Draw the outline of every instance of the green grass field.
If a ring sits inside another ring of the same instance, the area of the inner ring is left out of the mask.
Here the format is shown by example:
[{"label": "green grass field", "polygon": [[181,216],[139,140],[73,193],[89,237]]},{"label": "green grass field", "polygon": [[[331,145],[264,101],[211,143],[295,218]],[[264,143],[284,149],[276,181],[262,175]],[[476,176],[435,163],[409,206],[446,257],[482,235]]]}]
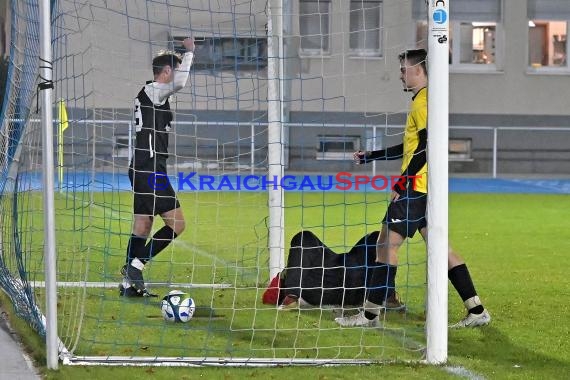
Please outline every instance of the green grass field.
[{"label": "green grass field", "polygon": [[[381,358],[389,362],[420,358],[416,343],[423,343],[423,309],[425,273],[425,253],[421,240],[415,238],[401,250],[397,287],[411,309],[409,315],[387,314],[384,332],[372,334],[361,329],[337,329],[331,311],[276,312],[271,306],[261,305],[260,297],[267,278],[267,264],[264,195],[252,193],[239,195],[218,193],[184,194],[181,200],[187,220],[187,229],[172,249],[160,255],[146,273],[147,281],[171,278],[173,282],[232,283],[231,289],[196,289],[190,291],[200,307],[197,317],[189,325],[167,325],[161,320],[157,304],[117,299],[116,289],[61,289],[59,294],[60,334],[63,341],[82,355],[199,355],[244,357],[254,352],[260,356],[298,357]],[[377,378],[384,375],[402,378],[458,378],[449,372],[450,367],[461,367],[473,376],[488,378],[566,378],[570,372],[570,318],[570,281],[567,275],[570,243],[564,222],[570,203],[568,196],[538,195],[489,195],[453,194],[450,199],[450,238],[455,249],[466,259],[480,295],[493,317],[492,325],[480,329],[449,331],[449,369],[416,364],[389,364],[354,367],[324,368],[233,369],[227,368],[130,368],[62,367],[59,372],[47,372],[47,378],[157,378],[286,378],[302,372],[308,378],[332,379]],[[58,270],[59,281],[117,281],[130,228],[130,198],[127,193],[97,194],[91,199],[65,197],[58,200],[58,238],[60,242]],[[374,230],[386,207],[385,194],[346,193],[304,194],[287,193],[286,242],[302,228],[313,231],[338,252],[343,252],[365,233]],[[449,288],[449,320],[454,321],[463,317],[463,308],[454,290]],[[23,330],[24,339],[35,348],[38,338]],[[44,361],[41,347],[33,353],[41,365]],[[208,319],[209,305],[221,317]],[[41,221],[34,220],[34,231],[41,231]],[[30,256],[30,267],[42,268]],[[15,321],[17,328],[26,330],[22,321]],[[85,308],[80,308],[77,299],[84,299]],[[77,325],[78,315],[83,315],[81,327]],[[34,247],[39,234],[29,241]],[[157,288],[158,293],[167,293],[167,288]],[[63,232],[72,228],[83,233]],[[41,288],[36,293],[42,299]]]}]

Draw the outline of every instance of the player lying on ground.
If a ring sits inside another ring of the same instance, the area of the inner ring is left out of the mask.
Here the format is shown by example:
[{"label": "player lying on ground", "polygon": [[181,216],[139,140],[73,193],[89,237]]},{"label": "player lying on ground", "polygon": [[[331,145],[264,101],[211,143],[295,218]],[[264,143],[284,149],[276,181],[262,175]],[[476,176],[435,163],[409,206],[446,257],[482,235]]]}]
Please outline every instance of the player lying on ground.
[{"label": "player lying on ground", "polygon": [[[302,307],[320,307],[325,306],[346,307],[362,305],[367,284],[371,276],[376,256],[375,247],[379,232],[373,232],[363,237],[346,253],[338,254],[325,245],[316,235],[309,231],[303,231],[296,234],[292,239],[286,268],[274,278],[268,289],[263,296],[263,302],[267,304],[279,305],[279,309],[292,309]],[[395,294],[388,302],[391,309],[404,310],[404,305],[399,302]]]}]

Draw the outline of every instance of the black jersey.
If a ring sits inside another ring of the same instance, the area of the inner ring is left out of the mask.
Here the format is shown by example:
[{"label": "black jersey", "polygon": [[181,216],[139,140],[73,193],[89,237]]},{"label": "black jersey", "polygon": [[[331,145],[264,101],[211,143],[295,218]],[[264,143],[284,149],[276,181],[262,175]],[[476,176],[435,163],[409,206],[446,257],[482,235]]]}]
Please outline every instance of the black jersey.
[{"label": "black jersey", "polygon": [[168,99],[161,105],[154,104],[145,91],[144,86],[135,99],[135,119],[136,139],[132,165],[135,169],[148,170],[152,170],[156,166],[156,162],[165,163],[168,157],[168,150],[169,134],[171,130],[171,124],[173,116]]},{"label": "black jersey", "polygon": [[136,140],[131,167],[136,170],[155,171],[159,168],[166,168],[166,161],[168,157],[169,134],[171,130],[171,124],[173,116],[168,99],[170,96],[184,88],[187,82],[194,55],[191,51],[185,53],[179,66],[174,69],[174,75],[172,81],[168,83],[163,82],[149,81],[139,92],[135,99],[134,112],[134,121],[136,132]]}]

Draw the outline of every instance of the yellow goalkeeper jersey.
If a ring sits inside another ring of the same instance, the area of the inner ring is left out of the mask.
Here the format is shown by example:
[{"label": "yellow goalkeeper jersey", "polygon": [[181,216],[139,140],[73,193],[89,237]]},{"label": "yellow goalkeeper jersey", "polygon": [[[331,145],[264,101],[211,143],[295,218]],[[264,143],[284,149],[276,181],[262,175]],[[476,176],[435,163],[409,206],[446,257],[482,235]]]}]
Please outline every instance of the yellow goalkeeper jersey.
[{"label": "yellow goalkeeper jersey", "polygon": [[[405,129],[404,133],[402,167],[401,173],[405,173],[414,155],[419,143],[419,139],[418,132],[423,129],[427,129],[427,89],[423,88],[415,95],[411,104],[410,111],[407,117]],[[427,162],[425,162],[421,169],[416,173],[415,186],[414,190],[424,193],[427,193]]]}]

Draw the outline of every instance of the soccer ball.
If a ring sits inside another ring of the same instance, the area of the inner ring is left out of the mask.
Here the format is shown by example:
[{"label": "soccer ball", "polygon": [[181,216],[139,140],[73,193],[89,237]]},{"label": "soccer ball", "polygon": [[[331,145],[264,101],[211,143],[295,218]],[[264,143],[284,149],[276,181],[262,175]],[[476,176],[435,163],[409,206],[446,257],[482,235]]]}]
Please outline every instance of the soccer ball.
[{"label": "soccer ball", "polygon": [[169,322],[188,322],[192,318],[195,311],[195,304],[192,298],[188,297],[185,297],[187,294],[178,290],[173,290],[164,297],[161,302],[161,312],[164,319]]}]

